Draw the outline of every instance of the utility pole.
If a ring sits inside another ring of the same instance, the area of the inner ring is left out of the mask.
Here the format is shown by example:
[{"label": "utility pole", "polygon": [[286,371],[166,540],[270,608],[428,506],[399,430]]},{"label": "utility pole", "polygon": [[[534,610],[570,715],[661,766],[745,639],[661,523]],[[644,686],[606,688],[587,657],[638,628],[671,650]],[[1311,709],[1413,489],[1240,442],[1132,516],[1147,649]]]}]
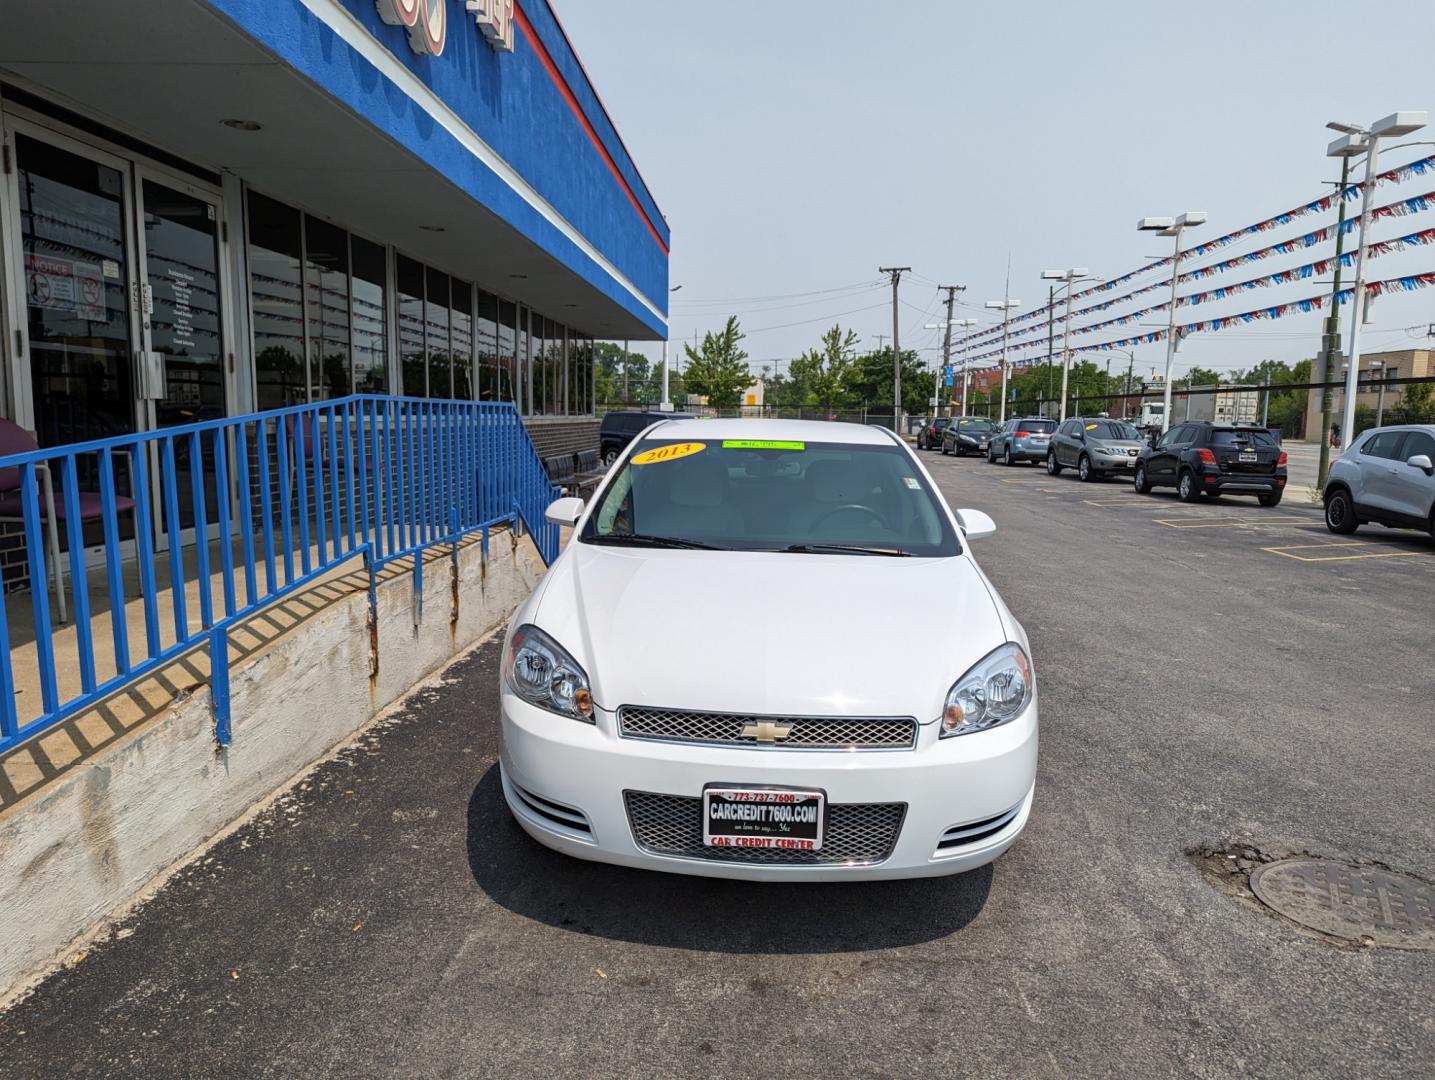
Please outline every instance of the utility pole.
[{"label": "utility pole", "polygon": [[[1343,155],[1341,161],[1341,178],[1337,193],[1338,210],[1332,291],[1329,312],[1326,321],[1323,347],[1318,354],[1315,381],[1324,384],[1329,382],[1331,373],[1337,369],[1340,348],[1339,307],[1337,299],[1341,286],[1342,260],[1347,212],[1347,202],[1345,195],[1348,186],[1351,155]],[[1321,407],[1321,427],[1316,492],[1323,492],[1328,475],[1333,404],[1333,396],[1328,386],[1322,385],[1319,391]]]},{"label": "utility pole", "polygon": [[[1128,356],[1128,369],[1125,386],[1125,395],[1123,401],[1123,412],[1129,413],[1130,409],[1129,397],[1131,392],[1131,384],[1133,376],[1134,362],[1134,349]],[[1124,415],[1122,419],[1128,419]]]},{"label": "utility pole", "polygon": [[[941,397],[940,389],[941,381],[946,375],[951,363],[951,345],[953,318],[953,310],[956,293],[965,291],[965,286],[940,286],[947,292],[946,309],[946,318],[943,349],[943,355],[941,371],[934,383],[934,395],[940,403]],[[940,415],[940,404],[939,403],[936,415]]]},{"label": "utility pole", "polygon": [[910,267],[881,267],[878,272],[890,274],[892,290],[894,393],[894,434],[900,435],[900,419],[902,406],[901,395],[901,386],[898,295],[901,273],[912,271]]}]

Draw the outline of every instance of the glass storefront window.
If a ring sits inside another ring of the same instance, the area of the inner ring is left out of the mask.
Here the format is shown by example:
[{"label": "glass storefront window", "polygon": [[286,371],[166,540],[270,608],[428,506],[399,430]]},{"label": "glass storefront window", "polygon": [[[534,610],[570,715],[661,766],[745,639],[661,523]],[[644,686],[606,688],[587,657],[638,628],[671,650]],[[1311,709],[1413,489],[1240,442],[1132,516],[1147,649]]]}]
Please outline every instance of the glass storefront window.
[{"label": "glass storefront window", "polygon": [[404,396],[418,397],[427,396],[425,352],[424,295],[424,270],[421,264],[400,254],[396,261],[398,350],[402,371],[402,392]]},{"label": "glass storefront window", "polygon": [[479,289],[477,296],[477,310],[474,325],[475,345],[477,357],[478,374],[477,399],[485,401],[494,401],[503,399],[500,382],[501,370],[498,354],[497,321],[497,298]]},{"label": "glass storefront window", "polygon": [[450,332],[453,363],[452,398],[465,401],[474,400],[473,383],[474,349],[473,287],[468,283],[454,277],[451,282]]},{"label": "glass storefront window", "polygon": [[351,236],[353,390],[358,393],[387,394],[389,386],[386,365],[386,261],[385,248],[356,236]]},{"label": "glass storefront window", "polygon": [[256,380],[257,407],[262,410],[302,403],[308,398],[304,366],[304,329],[301,284],[302,247],[299,212],[253,191],[248,194],[249,265]]},{"label": "glass storefront window", "polygon": [[518,311],[516,305],[509,301],[499,300],[497,304],[499,313],[498,328],[498,379],[499,399],[521,403],[520,384],[517,373],[517,323]]},{"label": "glass storefront window", "polygon": [[435,398],[451,398],[451,358],[449,332],[450,281],[447,275],[428,267],[426,271],[426,286],[425,323],[429,370],[427,396]]},{"label": "glass storefront window", "polygon": [[350,355],[349,253],[347,231],[306,214],[305,219],[305,301],[308,329],[310,401],[345,396],[351,392]]},{"label": "glass storefront window", "polygon": [[515,357],[518,380],[518,398],[521,413],[530,414],[534,411],[533,381],[531,363],[530,310],[519,304]]}]

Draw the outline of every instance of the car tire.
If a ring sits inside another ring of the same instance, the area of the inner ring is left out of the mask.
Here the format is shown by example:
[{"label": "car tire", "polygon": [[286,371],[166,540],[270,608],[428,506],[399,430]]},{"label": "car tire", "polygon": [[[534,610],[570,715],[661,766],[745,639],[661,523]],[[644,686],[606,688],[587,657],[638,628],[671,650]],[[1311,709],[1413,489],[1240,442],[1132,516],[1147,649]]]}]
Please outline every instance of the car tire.
[{"label": "car tire", "polygon": [[1177,484],[1178,498],[1183,502],[1194,502],[1199,496],[1200,492],[1195,482],[1194,474],[1188,469],[1182,469],[1179,475]]},{"label": "car tire", "polygon": [[1089,456],[1083,453],[1078,460],[1078,476],[1084,482],[1090,482],[1096,479],[1096,476],[1090,462]]},{"label": "car tire", "polygon": [[1017,464],[1013,456],[1010,444],[1008,444],[1004,449],[1003,464],[1010,468]]},{"label": "car tire", "polygon": [[1144,464],[1138,464],[1135,470],[1133,478],[1133,484],[1135,492],[1139,494],[1149,494],[1152,489]]},{"label": "car tire", "polygon": [[611,467],[616,461],[620,454],[619,448],[609,447],[602,450],[602,460],[605,467]]},{"label": "car tire", "polygon": [[1258,499],[1260,506],[1269,508],[1277,506],[1281,501],[1283,492],[1276,491],[1258,495]]},{"label": "car tire", "polygon": [[1053,451],[1048,453],[1046,463],[1046,469],[1048,474],[1052,476],[1059,476],[1063,468]]},{"label": "car tire", "polygon": [[990,446],[987,453],[987,462],[991,464],[996,464],[995,448]]},{"label": "car tire", "polygon": [[1344,488],[1336,488],[1328,490],[1325,501],[1325,521],[1327,529],[1331,532],[1340,535],[1351,535],[1358,529],[1360,523],[1356,515],[1352,495]]}]

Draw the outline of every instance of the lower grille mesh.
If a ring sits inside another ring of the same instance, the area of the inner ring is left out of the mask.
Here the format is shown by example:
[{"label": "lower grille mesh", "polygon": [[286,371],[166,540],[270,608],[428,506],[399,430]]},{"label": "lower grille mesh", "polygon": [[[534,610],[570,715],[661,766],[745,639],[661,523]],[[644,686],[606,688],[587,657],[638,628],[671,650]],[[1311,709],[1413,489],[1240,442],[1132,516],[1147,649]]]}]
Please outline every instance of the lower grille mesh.
[{"label": "lower grille mesh", "polygon": [[905,803],[828,804],[823,849],[814,852],[742,848],[710,848],[703,845],[702,798],[629,791],[624,794],[629,821],[637,846],[656,854],[718,862],[772,865],[831,865],[879,863],[889,857],[896,842],[906,810]]}]

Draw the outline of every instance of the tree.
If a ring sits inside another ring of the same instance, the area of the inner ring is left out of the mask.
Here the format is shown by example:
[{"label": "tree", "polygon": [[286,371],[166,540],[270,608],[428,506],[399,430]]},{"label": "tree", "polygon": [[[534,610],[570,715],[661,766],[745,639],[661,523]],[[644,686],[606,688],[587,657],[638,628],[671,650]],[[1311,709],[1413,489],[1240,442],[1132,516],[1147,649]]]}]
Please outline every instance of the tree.
[{"label": "tree", "polygon": [[598,391],[597,400],[602,403],[623,402],[638,402],[644,400],[643,389],[649,378],[651,365],[648,358],[639,353],[626,350],[616,342],[598,342],[593,346],[596,366],[595,381]]},{"label": "tree", "polygon": [[736,316],[729,316],[723,330],[717,333],[710,332],[704,335],[700,350],[684,345],[688,360],[685,378],[687,392],[708,398],[709,405],[720,407],[736,406],[740,403],[742,392],[753,382],[747,363],[748,354],[739,345],[744,338]]},{"label": "tree", "polygon": [[1186,381],[1188,385],[1196,386],[1219,385],[1224,381],[1219,373],[1213,370],[1196,367],[1192,367],[1187,374]]},{"label": "tree", "polygon": [[[857,355],[850,363],[844,383],[847,400],[852,405],[865,405],[869,407],[891,406],[893,401],[893,360],[891,348],[887,348]],[[903,350],[901,357],[901,369],[903,408],[908,413],[925,413],[932,386],[933,372],[919,360],[916,351]]]},{"label": "tree", "polygon": [[823,335],[821,348],[809,350],[793,361],[789,368],[789,378],[796,388],[799,399],[797,404],[816,405],[827,407],[844,404],[846,376],[856,357],[857,334],[849,330],[844,333],[840,325],[835,325]]}]

